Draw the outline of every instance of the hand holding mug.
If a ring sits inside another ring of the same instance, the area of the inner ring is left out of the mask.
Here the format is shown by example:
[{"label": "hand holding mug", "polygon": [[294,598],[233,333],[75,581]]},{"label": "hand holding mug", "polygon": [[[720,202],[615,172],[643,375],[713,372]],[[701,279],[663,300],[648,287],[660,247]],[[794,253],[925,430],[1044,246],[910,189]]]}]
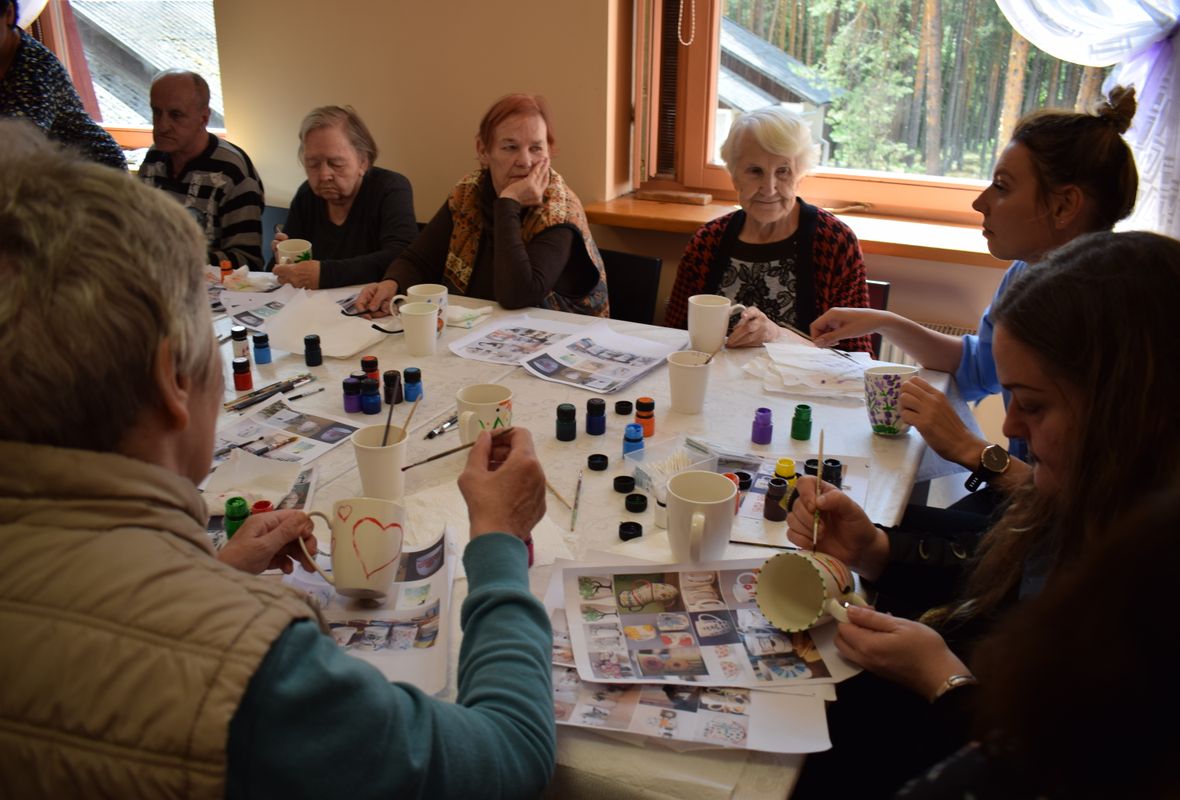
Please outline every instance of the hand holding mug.
[{"label": "hand holding mug", "polygon": [[293,570],[292,557],[300,562],[306,571],[312,571],[313,567],[309,557],[299,548],[298,540],[303,539],[313,555],[316,551],[316,542],[310,518],[302,512],[291,510],[278,510],[248,517],[234,535],[217,555],[218,560],[245,572],[257,574],[269,569],[279,569],[288,574]]},{"label": "hand holding mug", "polygon": [[815,549],[839,559],[865,578],[873,580],[883,572],[889,558],[889,544],[887,535],[872,523],[861,507],[836,487],[824,482],[822,496],[816,497],[817,479],[811,475],[798,478],[796,486],[798,497],[788,518],[788,539],[798,547],[811,550],[814,515],[817,506],[821,513],[820,534]]},{"label": "hand holding mug", "polygon": [[272,255],[276,264],[279,262],[279,243],[289,239],[289,235],[277,230],[271,243]]},{"label": "hand holding mug", "polygon": [[921,623],[878,612],[870,608],[848,608],[849,622],[838,625],[835,643],[841,655],[873,673],[906,687],[925,698],[931,698],[948,677],[969,672],[965,664],[954,654],[936,631]]},{"label": "hand holding mug", "polygon": [[321,262],[317,260],[308,260],[295,263],[286,263],[276,264],[273,270],[280,284],[289,284],[296,288],[311,289],[318,289],[320,281],[320,268]]},{"label": "hand holding mug", "polygon": [[505,532],[524,540],[529,539],[533,528],[544,515],[546,506],[544,472],[536,455],[531,435],[524,428],[513,428],[495,437],[486,431],[479,434],[469,454],[465,468],[458,479],[459,488],[467,504],[472,538],[491,532]]}]

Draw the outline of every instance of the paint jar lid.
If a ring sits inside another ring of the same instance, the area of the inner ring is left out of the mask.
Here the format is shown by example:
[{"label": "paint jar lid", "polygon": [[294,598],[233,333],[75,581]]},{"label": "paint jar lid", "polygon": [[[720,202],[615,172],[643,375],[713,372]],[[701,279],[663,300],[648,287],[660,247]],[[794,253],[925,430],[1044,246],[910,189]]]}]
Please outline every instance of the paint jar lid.
[{"label": "paint jar lid", "polygon": [[601,416],[605,414],[605,401],[600,398],[592,398],[587,401],[587,414],[591,416]]},{"label": "paint jar lid", "polygon": [[639,493],[633,493],[627,495],[625,499],[625,506],[628,511],[634,513],[640,513],[646,510],[648,503],[646,495]]},{"label": "paint jar lid", "polygon": [[361,390],[363,395],[379,394],[378,382],[375,379],[367,378],[361,381]]},{"label": "paint jar lid", "polygon": [[752,477],[750,473],[743,471],[737,471],[733,473],[738,479],[738,486],[740,491],[748,491],[752,484]]},{"label": "paint jar lid", "polygon": [[361,391],[361,381],[354,377],[344,378],[342,382],[343,393],[346,395],[360,395]]},{"label": "paint jar lid", "polygon": [[619,528],[619,538],[623,541],[629,541],[643,536],[643,529],[640,523],[632,521],[625,521],[620,523]]},{"label": "paint jar lid", "polygon": [[350,373],[350,376],[355,379],[359,382],[364,380],[367,376],[366,372],[358,370]]},{"label": "paint jar lid", "polygon": [[246,500],[242,497],[231,497],[226,500],[225,509],[225,517],[228,519],[234,519],[238,520],[245,519],[249,514],[249,507]]},{"label": "paint jar lid", "polygon": [[588,468],[594,471],[603,471],[607,469],[609,465],[609,457],[604,454],[599,453],[589,455],[587,459],[587,464]]},{"label": "paint jar lid", "polygon": [[567,403],[562,403],[557,406],[556,414],[558,420],[565,421],[572,421],[576,419],[576,408],[573,404]]},{"label": "paint jar lid", "polygon": [[637,423],[630,423],[626,425],[624,433],[624,438],[628,440],[638,441],[643,439],[643,429],[641,425]]},{"label": "paint jar lid", "polygon": [[810,458],[805,461],[804,472],[805,475],[816,476],[820,475],[820,466],[818,460],[814,458]]},{"label": "paint jar lid", "polygon": [[232,339],[238,341],[245,341],[247,338],[247,331],[245,327],[240,325],[233,325],[230,330]]},{"label": "paint jar lid", "polygon": [[248,374],[250,371],[250,363],[248,359],[243,357],[239,357],[232,360],[232,368],[234,374]]},{"label": "paint jar lid", "polygon": [[420,368],[414,367],[409,367],[404,370],[403,379],[405,383],[417,383],[421,381],[421,372]]},{"label": "paint jar lid", "polygon": [[780,497],[786,493],[788,485],[786,479],[775,477],[770,479],[767,490],[767,495],[770,496]]},{"label": "paint jar lid", "polygon": [[361,358],[361,369],[367,373],[377,371],[378,367],[378,359],[374,356],[366,356]]},{"label": "paint jar lid", "polygon": [[257,500],[251,507],[251,513],[254,514],[266,513],[274,510],[274,506],[272,502],[268,500]]},{"label": "paint jar lid", "polygon": [[263,332],[255,332],[253,335],[253,342],[255,347],[269,347],[269,337],[267,333]]},{"label": "paint jar lid", "polygon": [[636,409],[639,411],[653,411],[655,408],[655,403],[653,399],[649,397],[639,397],[636,402]]},{"label": "paint jar lid", "polygon": [[396,370],[388,370],[383,373],[383,382],[386,387],[393,387],[397,386],[401,379],[400,371]]},{"label": "paint jar lid", "polygon": [[616,492],[627,494],[632,492],[635,487],[635,480],[633,476],[627,475],[621,475],[614,478],[613,485]]},{"label": "paint jar lid", "polygon": [[304,336],[304,341],[305,349],[314,350],[320,349],[320,337],[316,334],[309,334]]},{"label": "paint jar lid", "polygon": [[627,400],[620,400],[615,402],[615,413],[619,415],[630,415],[633,410],[633,405],[631,401]]}]

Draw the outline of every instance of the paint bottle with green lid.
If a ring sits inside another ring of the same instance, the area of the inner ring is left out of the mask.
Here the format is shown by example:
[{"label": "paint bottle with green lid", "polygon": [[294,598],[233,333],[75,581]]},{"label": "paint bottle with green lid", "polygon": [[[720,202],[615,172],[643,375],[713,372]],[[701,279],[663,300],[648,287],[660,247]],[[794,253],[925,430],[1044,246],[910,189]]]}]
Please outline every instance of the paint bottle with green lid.
[{"label": "paint bottle with green lid", "polygon": [[231,538],[250,515],[250,511],[249,506],[243,497],[230,497],[226,502],[224,520],[224,525],[227,538]]}]

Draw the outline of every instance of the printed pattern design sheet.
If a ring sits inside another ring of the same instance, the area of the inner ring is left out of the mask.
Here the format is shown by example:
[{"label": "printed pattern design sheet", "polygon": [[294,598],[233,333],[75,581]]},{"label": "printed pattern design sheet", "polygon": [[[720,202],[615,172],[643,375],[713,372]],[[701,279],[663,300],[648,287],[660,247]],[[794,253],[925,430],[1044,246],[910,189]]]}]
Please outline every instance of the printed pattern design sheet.
[{"label": "printed pattern design sheet", "polygon": [[564,570],[564,601],[569,620],[570,644],[579,675],[586,681],[665,683],[696,683],[736,687],[765,688],[814,683],[835,683],[854,675],[859,670],[841,658],[833,645],[834,625],[825,625],[808,632],[786,633],[774,627],[760,612],[754,599],[762,560],[754,559],[688,566],[595,567]]},{"label": "printed pattern design sheet", "polygon": [[[438,694],[447,687],[449,638],[447,629],[456,555],[454,540],[448,529],[431,543],[402,553],[395,580],[384,603],[376,606],[337,594],[331,585],[316,573],[307,573],[299,569],[284,578],[284,582],[307,594],[320,609],[334,639],[346,652],[377,667],[389,679],[409,683],[430,694]],[[318,561],[326,571],[330,571],[330,559],[323,558]]]},{"label": "printed pattern design sheet", "polygon": [[297,462],[305,465],[344,442],[358,427],[346,421],[297,411],[291,408],[281,399],[217,432],[216,451],[230,445],[242,445],[247,452],[277,460]]},{"label": "printed pattern design sheet", "polygon": [[514,366],[540,351],[565,339],[584,326],[534,317],[524,314],[501,319],[484,326],[450,344],[449,349],[461,358]]},{"label": "printed pattern design sheet", "polygon": [[669,354],[678,350],[684,345],[684,340],[677,344],[658,343],[636,337],[615,333],[605,321],[582,327],[578,332],[523,361],[522,365],[527,371],[540,378],[604,394],[618,391],[662,364]]}]

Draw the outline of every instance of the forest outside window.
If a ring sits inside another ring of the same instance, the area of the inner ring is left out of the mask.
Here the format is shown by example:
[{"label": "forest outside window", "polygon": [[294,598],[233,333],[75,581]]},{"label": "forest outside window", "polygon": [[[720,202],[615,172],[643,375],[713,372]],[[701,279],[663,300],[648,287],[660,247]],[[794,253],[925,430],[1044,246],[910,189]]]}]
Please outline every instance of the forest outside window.
[{"label": "forest outside window", "polygon": [[804,181],[801,195],[831,208],[869,202],[871,214],[963,223],[977,222],[970,206],[1020,115],[1041,107],[1090,107],[1099,98],[1106,69],[1069,64],[1039,51],[1013,30],[992,0],[646,0],[637,11],[642,70],[636,81],[640,108],[635,179],[642,188],[704,190],[726,200],[735,196],[718,152],[735,114],[778,103],[804,114],[822,148],[821,166]]}]

